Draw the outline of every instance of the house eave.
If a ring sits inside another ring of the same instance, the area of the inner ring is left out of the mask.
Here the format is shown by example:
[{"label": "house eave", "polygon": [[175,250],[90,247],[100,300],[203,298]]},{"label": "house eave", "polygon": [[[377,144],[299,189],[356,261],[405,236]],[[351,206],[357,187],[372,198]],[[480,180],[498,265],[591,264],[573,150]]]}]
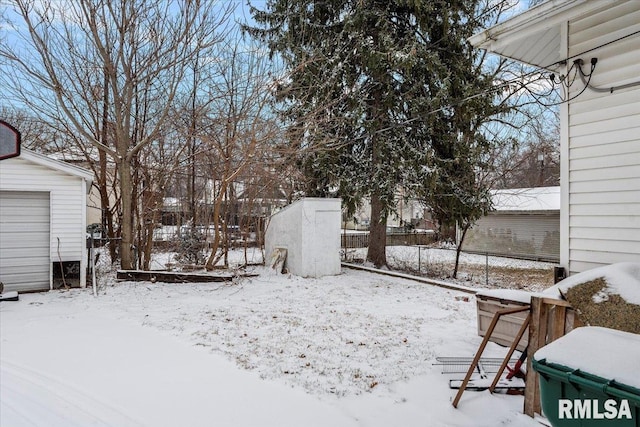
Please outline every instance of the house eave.
[{"label": "house eave", "polygon": [[568,20],[608,6],[602,2],[583,0],[549,0],[497,25],[484,30],[470,37],[468,41],[474,46],[520,62],[544,69],[555,70],[568,59],[562,54],[560,41],[563,26]]}]

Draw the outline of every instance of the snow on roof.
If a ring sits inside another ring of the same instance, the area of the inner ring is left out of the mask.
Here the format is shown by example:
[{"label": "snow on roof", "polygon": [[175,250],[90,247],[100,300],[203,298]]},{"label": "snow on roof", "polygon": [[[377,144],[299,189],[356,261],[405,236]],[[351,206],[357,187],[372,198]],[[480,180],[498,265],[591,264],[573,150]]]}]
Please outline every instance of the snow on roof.
[{"label": "snow on roof", "polygon": [[492,198],[495,211],[560,211],[560,186],[555,187],[544,187],[497,190],[492,190]]},{"label": "snow on roof", "polygon": [[538,350],[533,357],[538,361],[544,360],[548,363],[552,363],[575,369],[626,385],[640,389],[640,365],[637,358],[640,353],[640,335],[606,328],[585,326],[573,330],[564,336]]},{"label": "snow on roof", "polygon": [[565,294],[571,287],[597,279],[602,277],[607,283],[607,292],[610,294],[617,294],[627,302],[633,304],[640,305],[640,263],[628,262],[623,262],[596,268],[571,276],[561,281],[554,286],[544,291],[547,295],[559,297],[559,292]]}]

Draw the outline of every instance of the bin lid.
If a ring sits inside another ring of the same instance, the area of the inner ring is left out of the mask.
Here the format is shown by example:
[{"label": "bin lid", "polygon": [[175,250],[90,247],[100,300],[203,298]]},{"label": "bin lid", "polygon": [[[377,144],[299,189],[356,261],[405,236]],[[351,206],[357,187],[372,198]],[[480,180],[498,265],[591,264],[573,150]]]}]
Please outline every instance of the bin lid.
[{"label": "bin lid", "polygon": [[601,327],[593,327],[585,326],[573,330],[564,336],[538,350],[534,355],[535,361],[543,361],[564,366],[623,384],[640,389],[640,335]]}]

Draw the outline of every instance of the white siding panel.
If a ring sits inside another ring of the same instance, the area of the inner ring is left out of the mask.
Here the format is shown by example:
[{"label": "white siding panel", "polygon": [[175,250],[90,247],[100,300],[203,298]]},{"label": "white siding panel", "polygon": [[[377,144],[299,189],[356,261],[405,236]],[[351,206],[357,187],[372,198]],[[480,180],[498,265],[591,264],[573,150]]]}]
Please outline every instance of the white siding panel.
[{"label": "white siding panel", "polygon": [[593,193],[595,192],[580,193],[574,192],[570,197],[571,206],[584,205],[604,204],[621,203],[625,204],[628,203],[640,203],[640,189],[633,191],[616,191]]},{"label": "white siding panel", "polygon": [[570,161],[570,167],[572,171],[604,169],[613,167],[628,166],[636,166],[640,165],[640,152],[615,154],[610,152],[608,155],[603,155],[595,157],[577,159],[573,157]]},{"label": "white siding panel", "polygon": [[[582,124],[575,125],[570,121],[571,130],[572,136],[579,136],[604,133],[609,129],[615,129],[619,130],[626,129],[636,129],[640,128],[640,120],[637,112],[635,115],[627,114],[606,120],[600,120]],[[592,106],[592,107],[599,110],[599,107],[595,101]]]},{"label": "white siding panel", "polygon": [[633,122],[634,116],[640,113],[640,101],[632,101],[634,102],[620,104],[613,106],[605,106],[601,103],[597,112],[592,110],[579,113],[572,109],[571,125],[575,126],[583,124],[588,124],[624,117],[628,117],[631,122],[629,127],[633,127],[638,124]]},{"label": "white siding panel", "polygon": [[582,136],[572,137],[572,148],[589,147],[598,145],[606,148],[610,144],[620,142],[633,141],[635,144],[638,140],[638,128],[629,128],[625,129],[611,129],[610,131],[606,131],[602,133],[590,134]]},{"label": "white siding panel", "polygon": [[[640,257],[640,248],[635,242],[627,241],[617,241],[615,247],[608,252],[635,255],[636,257]],[[575,250],[580,250],[589,251],[599,247],[603,240],[593,239],[586,239],[576,238],[572,240],[572,248]]]},{"label": "white siding panel", "polygon": [[[574,215],[570,217],[571,225],[571,229],[576,228],[600,228],[604,229],[619,228],[635,229],[640,228],[640,218],[636,215],[632,216],[628,215],[626,216],[610,217],[606,218],[601,216],[592,215],[588,216]],[[615,246],[616,242],[612,240],[611,245]]]},{"label": "white siding panel", "polygon": [[640,187],[640,177],[636,178],[612,180],[602,179],[595,181],[574,182],[570,184],[572,194],[581,192],[588,193],[594,193],[594,197],[597,201],[597,195],[595,193],[611,191],[637,191]]},{"label": "white siding panel", "polygon": [[588,170],[582,170],[570,171],[569,177],[572,182],[585,181],[607,180],[628,179],[632,179],[640,176],[640,164],[636,165],[613,167],[596,168]]},{"label": "white siding panel", "polygon": [[[611,22],[612,10],[615,16],[620,16],[620,22],[624,22],[626,17],[635,13],[640,10],[635,4],[635,0],[630,2],[627,0],[619,0],[613,1],[609,0],[606,2],[601,1],[605,8],[594,10],[582,16],[581,19],[573,21],[572,25],[576,39],[573,41],[577,44],[589,39],[586,37],[579,39],[580,35],[593,28],[597,28],[595,35],[607,33],[621,28],[620,24],[615,25]],[[639,21],[632,19],[627,19],[626,25],[631,25]]]},{"label": "white siding panel", "polygon": [[577,238],[600,240],[606,240],[625,241],[636,242],[640,241],[640,229],[626,228],[611,228],[595,227],[591,228],[583,227],[574,227],[571,231],[570,238]]},{"label": "white siding panel", "polygon": [[587,262],[578,260],[573,260],[571,266],[571,270],[568,274],[573,274],[585,271],[591,269],[601,267],[607,265],[611,263],[592,261]]},{"label": "white siding panel", "polygon": [[574,148],[570,152],[572,160],[591,158],[600,158],[612,153],[624,155],[629,154],[634,154],[640,152],[640,146],[636,140],[613,142],[603,146],[601,141],[599,145]]},{"label": "white siding panel", "polygon": [[634,203],[620,203],[598,204],[590,204],[572,205],[570,208],[570,215],[575,216],[586,216],[590,215],[597,216],[603,216],[608,218],[633,216],[639,212],[640,212],[640,202]]},{"label": "white siding panel", "polygon": [[[640,257],[636,254],[623,253],[611,251],[602,251],[592,250],[588,251],[575,249],[577,250],[571,250],[570,254],[572,261],[576,261],[590,264],[594,267],[621,262],[638,262]],[[582,270],[576,270],[572,265],[571,272],[584,271]]]},{"label": "white siding panel", "polygon": [[[613,87],[636,81],[638,66],[633,62],[638,53],[633,52],[628,52],[607,60],[606,56],[602,60],[607,62],[600,66],[600,59],[599,57],[590,84],[597,88],[602,88],[610,90]],[[633,38],[619,42],[621,47],[625,44],[629,45],[629,49],[634,49],[637,43]],[[595,97],[598,93],[588,90],[587,97],[591,96]],[[618,91],[623,89],[615,89],[614,93]],[[610,83],[615,81],[615,86]]]},{"label": "white siding panel", "polygon": [[[600,94],[595,94],[598,98],[598,103],[599,109],[607,109],[614,108],[618,106],[628,105],[632,105],[640,101],[640,93],[632,90],[626,90],[622,91],[614,91],[613,93],[609,93],[604,97]],[[573,121],[577,120],[581,114],[587,113],[592,116],[594,112],[593,110],[592,99],[587,96],[581,95],[571,102],[572,120]],[[586,90],[585,95],[592,93],[590,90]]]}]

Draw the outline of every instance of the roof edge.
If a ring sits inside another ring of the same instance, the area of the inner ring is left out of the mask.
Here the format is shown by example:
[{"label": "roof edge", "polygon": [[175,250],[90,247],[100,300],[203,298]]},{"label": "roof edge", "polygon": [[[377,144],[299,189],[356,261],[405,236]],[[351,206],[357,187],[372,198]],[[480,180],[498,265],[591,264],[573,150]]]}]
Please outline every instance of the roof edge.
[{"label": "roof edge", "polygon": [[93,172],[83,168],[56,160],[30,150],[22,148],[20,156],[18,157],[49,168],[70,174],[71,175],[79,177],[89,181],[90,186],[94,179]]},{"label": "roof edge", "polygon": [[548,26],[554,25],[559,20],[567,19],[563,13],[582,5],[597,7],[597,2],[590,3],[586,0],[550,0],[531,8],[503,22],[488,28],[468,38],[468,40],[473,46],[490,50],[488,46],[497,40],[497,38],[515,32],[521,37],[525,31],[541,24]]}]

